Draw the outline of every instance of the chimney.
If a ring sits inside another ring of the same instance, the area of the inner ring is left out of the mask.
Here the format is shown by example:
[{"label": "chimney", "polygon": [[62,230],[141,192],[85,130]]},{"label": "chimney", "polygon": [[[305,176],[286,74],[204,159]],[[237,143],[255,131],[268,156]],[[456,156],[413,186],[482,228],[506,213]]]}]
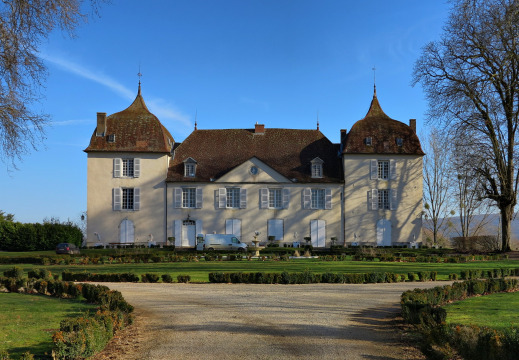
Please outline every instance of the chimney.
[{"label": "chimney", "polygon": [[347,130],[345,129],[341,129],[340,132],[340,143],[344,143],[345,140],[347,135]]},{"label": "chimney", "polygon": [[106,113],[101,112],[97,112],[97,121],[96,136],[104,136],[106,131]]},{"label": "chimney", "polygon": [[410,119],[409,121],[409,125],[416,134],[416,119]]},{"label": "chimney", "polygon": [[264,124],[260,124],[256,123],[255,125],[255,129],[254,133],[257,134],[264,134],[265,132],[265,126]]}]

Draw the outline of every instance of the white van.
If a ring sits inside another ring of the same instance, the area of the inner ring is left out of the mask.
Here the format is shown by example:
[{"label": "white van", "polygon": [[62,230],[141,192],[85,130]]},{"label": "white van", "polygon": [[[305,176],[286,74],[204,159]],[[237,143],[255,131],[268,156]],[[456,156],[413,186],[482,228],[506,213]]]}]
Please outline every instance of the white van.
[{"label": "white van", "polygon": [[227,250],[232,251],[247,252],[247,244],[241,243],[239,239],[235,235],[231,234],[197,234],[197,250],[201,251],[205,250],[209,251],[218,250]]}]

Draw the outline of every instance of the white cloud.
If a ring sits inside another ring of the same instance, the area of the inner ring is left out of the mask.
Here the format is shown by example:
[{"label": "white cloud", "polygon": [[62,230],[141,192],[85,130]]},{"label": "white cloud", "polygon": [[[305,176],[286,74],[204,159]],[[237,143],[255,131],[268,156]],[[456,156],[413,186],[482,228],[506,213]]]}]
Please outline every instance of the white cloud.
[{"label": "white cloud", "polygon": [[83,124],[91,124],[92,122],[92,120],[90,119],[88,120],[71,120],[55,121],[51,121],[46,123],[46,125],[51,126],[65,126]]},{"label": "white cloud", "polygon": [[[134,100],[135,93],[117,81],[104,74],[93,71],[81,65],[60,57],[52,56],[48,54],[42,54],[41,58],[53,64],[66,71],[95,82],[107,87],[117,93],[121,96],[130,100]],[[192,129],[192,125],[189,116],[183,113],[172,104],[161,98],[147,98],[146,102],[150,111],[156,115],[162,121],[167,120],[171,120],[178,124],[181,129],[175,129],[182,133],[189,133]],[[74,120],[57,122],[53,125],[66,125],[71,124]]]},{"label": "white cloud", "polygon": [[124,86],[111,78],[103,74],[96,73],[80,65],[72,62],[63,58],[53,56],[46,54],[42,54],[41,57],[45,60],[61,68],[66,71],[70,72],[79,76],[93,81],[103,85],[109,88],[118,93],[122,96],[129,99],[134,99],[134,92]]}]

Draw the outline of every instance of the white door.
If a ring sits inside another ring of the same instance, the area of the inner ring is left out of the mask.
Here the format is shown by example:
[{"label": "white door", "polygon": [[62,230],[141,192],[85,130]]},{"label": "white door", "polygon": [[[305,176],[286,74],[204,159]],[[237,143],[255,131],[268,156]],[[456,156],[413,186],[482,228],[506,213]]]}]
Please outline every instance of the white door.
[{"label": "white door", "polygon": [[325,247],[326,241],[325,243],[326,237],[326,222],[323,220],[311,220],[310,227],[311,225],[311,241],[312,245],[314,248]]},{"label": "white door", "polygon": [[226,219],[226,234],[234,234],[240,241],[241,239],[241,220],[239,219]]},{"label": "white door", "polygon": [[386,219],[380,219],[377,223],[377,245],[380,246],[391,246],[391,221]]},{"label": "white door", "polygon": [[132,221],[127,219],[125,219],[121,222],[120,227],[120,235],[119,242],[122,243],[133,243],[134,241],[134,226]]},{"label": "white door", "polygon": [[195,247],[196,243],[196,225],[195,221],[191,220],[184,220],[182,224],[182,247]]},{"label": "white door", "polygon": [[284,237],[284,224],[283,219],[269,219],[267,225],[267,236],[274,236],[276,241],[282,241]]}]

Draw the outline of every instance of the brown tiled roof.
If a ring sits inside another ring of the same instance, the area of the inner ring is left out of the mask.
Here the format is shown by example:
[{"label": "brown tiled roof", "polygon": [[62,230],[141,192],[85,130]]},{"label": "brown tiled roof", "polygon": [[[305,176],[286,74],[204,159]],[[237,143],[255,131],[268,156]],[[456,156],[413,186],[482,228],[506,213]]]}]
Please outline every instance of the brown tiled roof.
[{"label": "brown tiled roof", "polygon": [[[142,152],[169,153],[174,143],[173,138],[169,132],[160,122],[157,117],[150,112],[147,107],[141,94],[139,85],[138,95],[130,106],[126,109],[122,111],[111,115],[106,118],[106,131],[105,136],[96,136],[96,131],[95,129],[89,145],[84,152],[94,152],[98,151],[107,152]],[[115,142],[108,142],[109,135],[115,135]]]},{"label": "brown tiled roof", "polygon": [[[199,130],[193,131],[181,144],[175,151],[175,156],[170,162],[167,181],[207,181],[216,180],[237,166],[254,157],[262,161],[282,175],[291,180],[295,178],[297,182],[340,182],[342,178],[341,160],[338,156],[339,148],[338,144],[333,144],[318,130],[271,129],[266,127],[263,134],[255,134],[255,129]],[[321,158],[324,162],[323,167],[323,178],[315,179],[311,178],[311,160],[317,157]],[[190,157],[197,161],[196,174],[194,178],[184,177],[184,160]]]},{"label": "brown tiled roof", "polygon": [[[355,123],[346,137],[343,149],[343,154],[401,154],[424,155],[418,137],[413,129],[409,126],[399,121],[392,119],[383,112],[380,105],[375,92],[368,112],[364,118]],[[370,136],[372,140],[372,145],[367,145],[366,140]],[[397,138],[402,138],[402,146],[397,145]]]}]

